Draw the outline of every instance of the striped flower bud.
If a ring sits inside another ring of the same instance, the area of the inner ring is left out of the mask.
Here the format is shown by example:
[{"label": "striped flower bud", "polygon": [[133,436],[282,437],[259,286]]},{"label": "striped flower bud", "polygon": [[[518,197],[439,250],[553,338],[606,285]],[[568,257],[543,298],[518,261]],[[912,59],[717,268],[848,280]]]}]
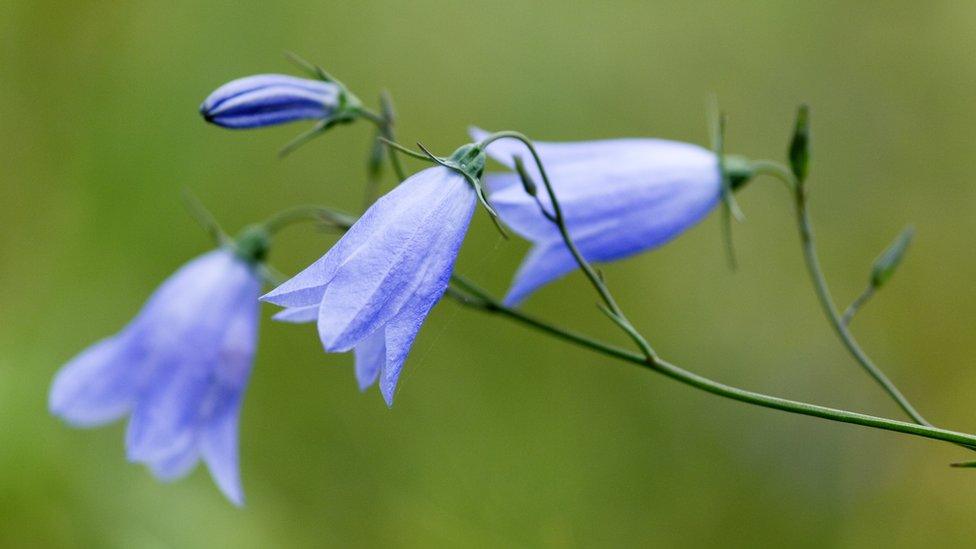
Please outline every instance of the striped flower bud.
[{"label": "striped flower bud", "polygon": [[338,106],[341,92],[339,86],[333,83],[277,74],[251,76],[235,80],[221,86],[207,97],[200,108],[201,115],[209,122],[227,128],[241,129],[261,127],[308,119],[325,119],[332,115]]}]

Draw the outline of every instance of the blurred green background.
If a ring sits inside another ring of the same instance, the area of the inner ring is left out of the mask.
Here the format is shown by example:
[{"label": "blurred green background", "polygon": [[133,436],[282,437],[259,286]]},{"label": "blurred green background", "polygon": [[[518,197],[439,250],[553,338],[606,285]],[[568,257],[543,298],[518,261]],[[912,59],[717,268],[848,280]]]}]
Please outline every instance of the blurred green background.
[{"label": "blurred green background", "polygon": [[[185,481],[165,486],[124,458],[122,424],[90,431],[70,429],[46,413],[47,386],[58,367],[89,343],[121,328],[160,281],[210,244],[179,203],[180,188],[191,188],[231,231],[291,204],[321,201],[352,210],[360,204],[369,127],[363,124],[333,132],[282,162],[274,152],[302,127],[235,132],[204,125],[196,111],[201,99],[223,82],[251,73],[293,71],[279,52],[288,48],[322,64],[370,103],[382,88],[391,89],[401,116],[400,137],[446,153],[464,141],[468,123],[556,140],[652,135],[707,144],[706,101],[713,91],[730,115],[728,150],[754,157],[782,158],[797,103],[807,100],[813,108],[815,141],[810,200],[827,272],[841,306],[860,291],[872,259],[907,221],[917,224],[917,242],[897,277],[855,322],[860,340],[928,417],[941,426],[976,432],[974,345],[976,197],[972,166],[976,150],[976,5],[964,2],[586,2],[153,2],[6,0],[0,11],[0,547],[625,546],[958,546],[971,544],[976,527],[976,473],[945,466],[969,455],[949,445],[750,407],[717,398],[446,302],[434,310],[409,358],[394,410],[387,410],[377,391],[357,392],[349,355],[323,355],[312,328],[266,323],[242,418],[241,457],[247,507],[227,504],[201,467]],[[723,381],[776,394],[900,418],[896,409],[846,355],[821,316],[802,265],[788,197],[778,184],[763,179],[739,195],[749,220],[735,228],[741,268],[732,274],[725,265],[717,214],[664,249],[604,268],[622,304],[665,358]],[[479,212],[459,261],[459,270],[501,293],[527,245],[503,241]],[[575,275],[538,293],[528,310],[625,344],[599,312],[581,276]],[[279,237],[272,260],[290,273],[322,254],[334,237],[295,228]]]}]

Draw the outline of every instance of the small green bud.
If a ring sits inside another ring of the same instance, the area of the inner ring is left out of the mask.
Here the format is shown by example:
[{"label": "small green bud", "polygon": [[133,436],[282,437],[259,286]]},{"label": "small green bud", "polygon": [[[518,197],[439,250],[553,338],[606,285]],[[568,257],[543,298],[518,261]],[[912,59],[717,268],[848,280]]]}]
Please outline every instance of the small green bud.
[{"label": "small green bud", "polygon": [[809,107],[803,103],[798,109],[794,131],[789,150],[789,159],[792,172],[799,182],[803,183],[807,177],[810,153]]},{"label": "small green bud", "polygon": [[528,173],[526,169],[523,161],[520,156],[514,156],[515,168],[520,177],[523,187],[527,194],[533,197],[537,195],[537,186]]},{"label": "small green bud", "polygon": [[910,225],[903,230],[899,235],[882,253],[875,261],[872,268],[870,283],[876,289],[880,288],[889,280],[896,270],[901,262],[911,242],[914,235],[914,227]]}]

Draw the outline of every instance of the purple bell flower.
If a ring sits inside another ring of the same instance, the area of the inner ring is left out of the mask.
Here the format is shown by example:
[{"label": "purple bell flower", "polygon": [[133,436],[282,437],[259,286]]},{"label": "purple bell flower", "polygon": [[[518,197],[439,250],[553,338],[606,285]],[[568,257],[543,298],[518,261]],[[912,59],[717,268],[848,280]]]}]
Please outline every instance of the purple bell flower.
[{"label": "purple bell flower", "polygon": [[126,438],[127,455],[131,461],[145,463],[159,480],[170,481],[187,475],[202,458],[222,493],[237,506],[244,503],[238,464],[238,424],[243,395],[251,370],[256,345],[261,281],[253,267],[230,250],[219,249],[193,259],[166,280],[153,294],[136,317],[123,330],[89,347],[71,360],[56,375],[48,398],[51,412],[75,427],[94,427],[129,416]]},{"label": "purple bell flower", "polygon": [[431,167],[415,174],[377,201],[323,257],[289,280],[266,295],[261,299],[287,308],[274,318],[295,323],[316,321],[323,348],[329,352],[356,351],[355,369],[360,388],[364,390],[379,380],[380,392],[391,407],[401,369],[422,323],[446,290],[457,255],[466,233],[477,199],[475,191],[462,175],[447,167]]},{"label": "purple bell flower", "polygon": [[[586,259],[595,262],[614,261],[665,244],[702,220],[721,201],[722,184],[716,154],[697,145],[657,139],[616,139],[600,141],[561,143],[534,142],[553,186],[571,236]],[[486,181],[492,204],[501,219],[517,233],[533,243],[533,247],[523,261],[505,298],[507,306],[517,305],[538,288],[575,270],[577,265],[561,238],[557,226],[543,215],[534,199],[525,192],[517,173],[488,174]],[[505,139],[491,143],[485,151],[500,163],[514,168],[513,155],[521,156],[530,175],[541,185],[540,175],[527,148],[521,142]],[[540,187],[537,196],[551,213],[551,202],[545,189]],[[489,134],[484,131],[473,127],[469,132],[477,142]]]},{"label": "purple bell flower", "polygon": [[221,86],[206,98],[199,110],[207,121],[226,128],[242,129],[268,126],[307,119],[324,119],[332,115],[339,105],[340,87],[334,83],[277,74],[264,74],[237,79]]}]

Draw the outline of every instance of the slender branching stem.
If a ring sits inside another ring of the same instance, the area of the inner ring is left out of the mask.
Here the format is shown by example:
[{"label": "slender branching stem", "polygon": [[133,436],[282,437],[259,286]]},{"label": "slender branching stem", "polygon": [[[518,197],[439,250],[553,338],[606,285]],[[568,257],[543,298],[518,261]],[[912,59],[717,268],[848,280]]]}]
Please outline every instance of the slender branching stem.
[{"label": "slender branching stem", "polygon": [[805,188],[785,166],[773,162],[763,161],[751,165],[756,173],[772,176],[784,182],[790,189],[793,195],[799,233],[807,269],[812,280],[816,294],[823,310],[833,329],[848,351],[862,367],[898,405],[902,410],[918,424],[927,426],[931,425],[910,403],[897,387],[870,358],[860,346],[837,309],[832,297],[817,254],[812,225],[809,215]]},{"label": "slender branching stem", "polygon": [[517,310],[506,306],[474,283],[459,275],[454,275],[451,282],[466,294],[457,300],[461,305],[501,316],[589,350],[652,370],[682,383],[715,395],[763,407],[845,423],[854,424],[970,446],[976,443],[976,436],[925,425],[921,425],[780,398],[738,388],[715,381],[681,368],[659,358],[649,359],[644,356],[560,327]]}]

